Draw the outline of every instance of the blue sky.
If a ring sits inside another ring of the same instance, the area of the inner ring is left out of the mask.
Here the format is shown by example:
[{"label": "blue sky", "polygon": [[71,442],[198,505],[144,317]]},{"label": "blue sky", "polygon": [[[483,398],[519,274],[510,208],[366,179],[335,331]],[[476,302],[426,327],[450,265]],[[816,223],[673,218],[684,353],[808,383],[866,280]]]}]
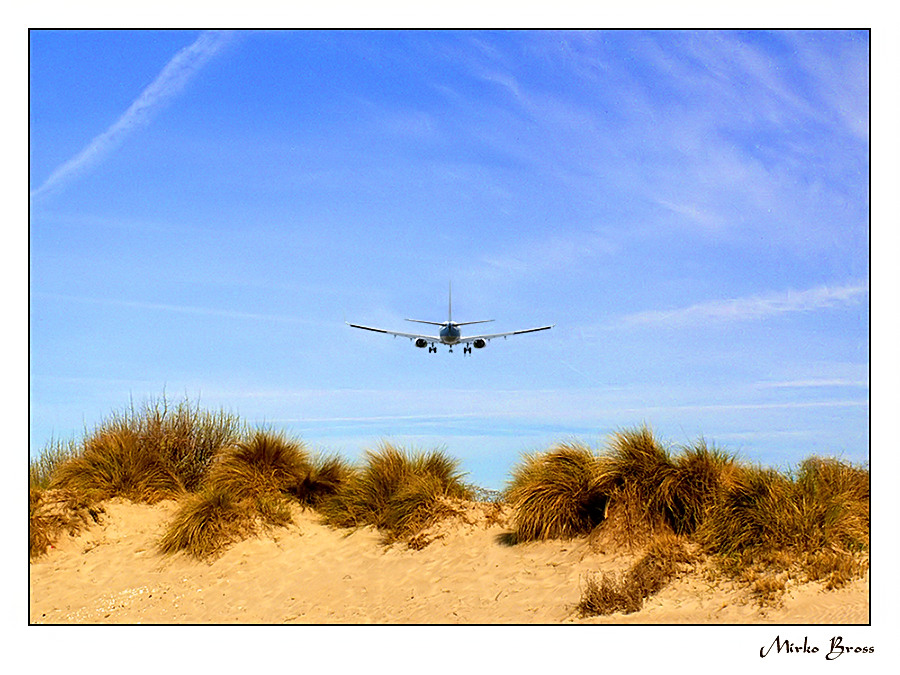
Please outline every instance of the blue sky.
[{"label": "blue sky", "polygon": [[[869,33],[652,31],[564,32],[31,31],[30,36],[30,450],[35,455],[52,438],[78,437],[116,409],[165,394],[284,429],[315,448],[353,457],[387,439],[415,448],[445,447],[478,484],[500,488],[521,455],[573,437],[601,448],[611,432],[645,423],[673,446],[702,437],[750,461],[787,467],[814,453],[867,462],[869,443]],[[349,329],[345,320],[399,330],[414,328],[404,317],[443,321],[452,280],[455,320],[496,319],[492,332],[555,323],[553,331],[495,341],[471,356],[418,350],[407,340]]]}]

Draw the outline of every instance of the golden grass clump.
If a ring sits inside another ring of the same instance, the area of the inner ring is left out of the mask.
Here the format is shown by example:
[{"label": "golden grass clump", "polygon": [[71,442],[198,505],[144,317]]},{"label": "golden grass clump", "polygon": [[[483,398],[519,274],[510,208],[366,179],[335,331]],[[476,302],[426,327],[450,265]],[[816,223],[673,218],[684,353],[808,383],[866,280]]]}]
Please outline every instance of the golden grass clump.
[{"label": "golden grass clump", "polygon": [[166,399],[148,401],[139,411],[132,409],[120,418],[124,424],[136,430],[147,446],[156,450],[165,464],[172,470],[186,490],[191,491],[198,489],[214,457],[220,450],[237,442],[245,432],[243,425],[237,417],[222,410],[213,412],[201,409],[198,404],[193,407],[187,398],[172,407]]},{"label": "golden grass clump", "polygon": [[305,477],[296,484],[289,488],[289,492],[303,505],[317,508],[327,499],[335,494],[354,472],[352,466],[339,455],[312,458],[309,463],[309,467]]},{"label": "golden grass clump", "polygon": [[287,438],[284,434],[264,429],[258,429],[245,438],[221,450],[211,464],[205,484],[215,489],[228,492],[238,500],[264,493],[289,493],[297,490],[297,486],[309,477],[311,466],[308,454],[302,443]]},{"label": "golden grass clump", "polygon": [[38,457],[29,460],[29,490],[45,490],[49,488],[52,478],[58,467],[77,456],[81,450],[75,440],[63,441],[56,439],[51,439]]},{"label": "golden grass clump", "polygon": [[633,548],[643,546],[656,535],[666,532],[688,535],[697,530],[724,491],[734,482],[737,466],[734,456],[709,445],[702,439],[673,455],[653,435],[647,426],[615,433],[606,454],[601,457],[598,482],[609,495],[609,518],[598,535]]},{"label": "golden grass clump", "polygon": [[522,464],[514,469],[512,479],[504,495],[514,510],[515,537],[517,541],[524,541],[559,538],[568,538],[588,533],[603,520],[607,501],[607,494],[598,481],[598,457],[587,447],[576,443],[560,444],[550,451],[526,456]]},{"label": "golden grass clump", "polygon": [[690,534],[696,531],[725,491],[733,485],[738,470],[735,456],[708,445],[701,439],[691,446],[684,449],[674,459],[674,466],[666,472],[660,486],[660,491],[666,519],[676,534]]},{"label": "golden grass clump", "polygon": [[821,579],[830,587],[837,587],[862,574],[866,566],[869,531],[869,475],[867,470],[838,461],[813,457],[804,461],[795,475],[757,467],[743,467],[736,475],[735,482],[724,492],[697,531],[697,537],[707,551],[717,557],[723,570],[735,576],[754,571],[758,574],[785,571],[805,574],[809,580]]},{"label": "golden grass clump", "polygon": [[742,467],[730,489],[723,493],[722,497],[698,531],[698,537],[710,552],[727,557],[772,550],[783,550],[795,545],[799,522],[799,515],[793,498],[793,487],[789,478],[779,471],[757,467]]},{"label": "golden grass clump", "polygon": [[173,407],[164,399],[146,403],[141,409],[130,408],[103,421],[80,442],[51,442],[38,459],[29,465],[30,484],[41,489],[51,487],[81,490],[94,499],[104,499],[118,496],[141,502],[152,502],[175,496],[186,490],[196,490],[204,476],[212,458],[221,448],[234,442],[239,436],[241,426],[237,418],[224,412],[212,413],[191,405],[187,400]]},{"label": "golden grass clump", "polygon": [[669,506],[672,496],[663,489],[663,485],[669,485],[673,494],[677,484],[676,475],[677,466],[666,448],[655,438],[649,428],[643,427],[614,433],[606,450],[598,459],[596,481],[598,491],[607,496],[608,504],[604,521],[592,535],[594,545],[606,544],[633,549],[643,547],[656,536],[673,530],[669,522]]},{"label": "golden grass clump", "polygon": [[366,451],[363,466],[352,470],[336,491],[321,503],[320,509],[327,523],[340,527],[352,527],[371,525],[384,531],[389,541],[410,537],[449,511],[448,500],[471,497],[470,491],[462,482],[457,462],[438,449],[424,454],[412,454],[385,442],[377,451]]},{"label": "golden grass clump", "polygon": [[154,503],[161,500],[178,496],[184,489],[179,479],[154,448],[146,445],[140,435],[130,428],[123,426],[104,429],[87,439],[80,454],[60,464],[55,470],[50,480],[49,488],[75,490],[96,501],[117,497],[122,497],[135,502]]},{"label": "golden grass clump", "polygon": [[160,541],[159,547],[162,552],[168,554],[184,552],[199,559],[209,559],[219,554],[224,548],[248,535],[254,531],[254,513],[247,503],[236,499],[234,495],[225,489],[210,487],[190,495],[178,511]]},{"label": "golden grass clump", "polygon": [[338,457],[311,459],[302,442],[287,438],[284,434],[265,429],[258,429],[219,452],[212,462],[200,491],[182,505],[160,542],[161,551],[169,554],[182,551],[201,559],[213,557],[229,545],[254,533],[261,527],[284,527],[292,522],[291,503],[316,507],[340,488],[350,473],[348,465]]},{"label": "golden grass clump", "polygon": [[802,532],[801,536],[810,550],[860,551],[868,549],[869,539],[869,519],[870,479],[868,470],[833,459],[813,457],[804,460],[794,478],[795,498],[801,514]]},{"label": "golden grass clump", "polygon": [[201,559],[213,557],[226,547],[256,531],[258,525],[277,527],[289,524],[292,520],[288,499],[297,486],[309,478],[311,467],[306,450],[300,442],[289,439],[283,434],[264,429],[259,429],[220,451],[212,461],[201,489],[182,504],[160,541],[160,551],[169,554],[182,551]]}]

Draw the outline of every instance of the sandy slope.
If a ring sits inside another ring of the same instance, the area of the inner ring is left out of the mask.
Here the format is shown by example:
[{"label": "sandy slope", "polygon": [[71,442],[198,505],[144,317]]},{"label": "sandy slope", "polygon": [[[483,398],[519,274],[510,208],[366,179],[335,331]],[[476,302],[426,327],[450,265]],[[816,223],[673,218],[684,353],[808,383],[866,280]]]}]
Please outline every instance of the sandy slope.
[{"label": "sandy slope", "polygon": [[455,523],[442,525],[433,533],[437,538],[422,550],[382,545],[379,534],[368,528],[348,532],[323,527],[314,513],[294,510],[295,525],[237,544],[212,563],[198,562],[181,555],[166,557],[156,552],[155,543],[177,506],[173,501],[147,507],[117,500],[106,503],[102,523],[76,537],[67,538],[30,565],[30,622],[35,623],[158,623],[175,624],[280,623],[427,624],[628,623],[702,624],[709,623],[863,624],[869,621],[868,578],[843,589],[826,593],[816,583],[793,587],[780,608],[761,611],[741,591],[708,582],[700,573],[680,579],[648,601],[640,613],[580,619],[575,611],[586,575],[601,570],[625,569],[630,559],[592,550],[584,540],[543,542],[512,546],[503,542],[508,528],[488,522],[477,508]]}]

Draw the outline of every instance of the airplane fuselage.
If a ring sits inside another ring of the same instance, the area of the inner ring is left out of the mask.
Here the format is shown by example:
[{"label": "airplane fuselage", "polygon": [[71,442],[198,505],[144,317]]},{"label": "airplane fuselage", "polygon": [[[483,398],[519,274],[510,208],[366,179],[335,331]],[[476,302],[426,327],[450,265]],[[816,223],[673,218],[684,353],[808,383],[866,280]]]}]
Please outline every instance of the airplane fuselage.
[{"label": "airplane fuselage", "polygon": [[447,345],[454,345],[459,343],[461,336],[461,332],[458,326],[452,322],[448,322],[443,324],[439,332],[441,343]]}]

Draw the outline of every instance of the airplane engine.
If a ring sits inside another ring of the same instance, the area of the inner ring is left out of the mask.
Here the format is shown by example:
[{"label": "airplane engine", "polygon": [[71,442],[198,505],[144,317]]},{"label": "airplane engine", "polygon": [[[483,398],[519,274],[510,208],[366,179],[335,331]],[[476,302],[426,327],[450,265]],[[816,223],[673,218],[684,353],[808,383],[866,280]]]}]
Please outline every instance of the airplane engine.
[{"label": "airplane engine", "polygon": [[426,340],[422,338],[417,338],[415,341],[415,346],[419,348],[425,348],[427,345],[427,340]]},{"label": "airplane engine", "polygon": [[473,341],[473,345],[476,349],[480,349],[485,347],[487,342],[483,339],[481,339],[480,338]]}]

